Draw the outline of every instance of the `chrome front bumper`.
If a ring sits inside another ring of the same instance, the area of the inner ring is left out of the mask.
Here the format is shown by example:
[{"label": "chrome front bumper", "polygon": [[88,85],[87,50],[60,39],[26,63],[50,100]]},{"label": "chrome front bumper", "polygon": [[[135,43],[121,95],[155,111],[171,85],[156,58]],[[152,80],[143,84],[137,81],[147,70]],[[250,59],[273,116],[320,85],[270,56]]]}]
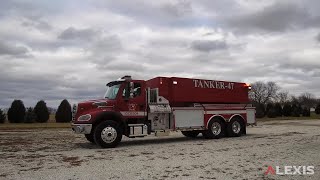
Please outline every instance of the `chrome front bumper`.
[{"label": "chrome front bumper", "polygon": [[72,124],[71,126],[73,131],[76,133],[85,134],[90,134],[92,129],[92,124]]}]

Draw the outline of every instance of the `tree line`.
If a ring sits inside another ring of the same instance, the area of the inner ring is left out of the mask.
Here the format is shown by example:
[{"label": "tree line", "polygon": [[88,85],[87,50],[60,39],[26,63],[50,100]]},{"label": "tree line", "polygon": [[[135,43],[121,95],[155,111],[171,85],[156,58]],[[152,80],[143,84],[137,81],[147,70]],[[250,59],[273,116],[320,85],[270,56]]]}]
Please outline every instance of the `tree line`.
[{"label": "tree line", "polygon": [[[256,117],[261,118],[266,116],[272,118],[286,116],[286,117],[291,116],[297,117],[302,116],[310,116],[310,109],[315,107],[315,113],[320,115],[320,100],[316,98],[313,94],[309,93],[304,93],[299,96],[290,95],[287,91],[281,91],[281,88],[274,82],[263,82],[259,81],[251,84],[252,89],[249,93],[249,95],[251,102],[256,108]],[[7,113],[7,118],[9,122],[14,123],[28,123],[37,122],[41,123],[49,121],[49,111],[44,100],[40,100],[34,108],[30,107],[26,109],[24,105],[22,100],[14,100],[11,105]],[[56,122],[70,122],[72,118],[71,108],[70,104],[65,98],[60,104],[55,115]],[[0,109],[0,123],[4,123],[6,119],[5,113]]]},{"label": "tree line", "polygon": [[[48,122],[50,114],[49,110],[44,100],[42,100],[38,101],[34,108],[30,107],[26,109],[22,100],[14,100],[11,105],[12,106],[8,109],[7,116],[0,108],[0,123],[4,123],[7,118],[10,123],[31,123],[35,122],[42,123]],[[55,118],[56,122],[70,122],[72,118],[71,106],[69,102],[65,99],[60,103],[60,104],[55,114]]]},{"label": "tree line", "polygon": [[297,117],[304,116],[309,117],[311,113],[310,110],[311,108],[315,108],[315,113],[320,115],[320,99],[318,99],[312,94],[307,92],[303,93],[298,96],[291,95],[285,91],[281,91],[281,88],[274,82],[263,82],[259,81],[251,84],[252,90],[248,93],[252,103],[256,108],[256,117],[261,118],[266,116],[270,118],[280,117],[284,116],[288,117],[290,116]]}]

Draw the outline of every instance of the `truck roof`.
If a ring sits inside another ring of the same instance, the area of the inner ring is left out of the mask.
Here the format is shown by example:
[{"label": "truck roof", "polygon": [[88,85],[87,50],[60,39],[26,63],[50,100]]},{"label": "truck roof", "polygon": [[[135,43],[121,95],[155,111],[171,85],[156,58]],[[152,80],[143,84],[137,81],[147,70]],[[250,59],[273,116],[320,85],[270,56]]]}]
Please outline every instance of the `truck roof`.
[{"label": "truck roof", "polygon": [[156,77],[148,80],[163,78],[167,78],[171,79],[169,78],[180,79],[194,79],[201,80],[212,81],[227,82],[237,83],[246,84],[245,82],[240,82],[232,81],[222,80],[208,79],[196,78],[192,78],[178,77],[174,76],[170,77],[160,76],[158,76]]}]

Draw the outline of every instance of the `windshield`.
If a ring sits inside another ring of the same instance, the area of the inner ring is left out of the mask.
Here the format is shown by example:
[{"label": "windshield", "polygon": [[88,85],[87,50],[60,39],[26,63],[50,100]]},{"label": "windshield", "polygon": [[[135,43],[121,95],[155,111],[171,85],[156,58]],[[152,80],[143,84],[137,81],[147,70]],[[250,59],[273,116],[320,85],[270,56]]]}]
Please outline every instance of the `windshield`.
[{"label": "windshield", "polygon": [[113,84],[109,86],[108,84],[107,88],[106,93],[105,92],[104,98],[113,99],[115,99],[119,90],[119,89],[121,85],[121,83],[117,84]]}]

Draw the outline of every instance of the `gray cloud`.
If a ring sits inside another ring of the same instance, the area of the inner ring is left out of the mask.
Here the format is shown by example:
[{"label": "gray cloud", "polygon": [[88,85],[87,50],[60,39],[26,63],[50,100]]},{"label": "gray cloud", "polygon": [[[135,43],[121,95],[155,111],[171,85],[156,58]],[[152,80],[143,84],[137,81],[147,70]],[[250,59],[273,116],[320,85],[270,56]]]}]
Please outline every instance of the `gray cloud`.
[{"label": "gray cloud", "polygon": [[192,12],[192,7],[190,2],[186,1],[179,1],[178,3],[172,4],[166,4],[162,6],[163,10],[168,13],[176,17],[181,17],[186,15],[190,15]]},{"label": "gray cloud", "polygon": [[70,27],[66,29],[58,36],[59,39],[66,40],[89,40],[96,36],[97,34],[97,32],[93,30],[88,28],[86,29],[77,29],[73,27]]},{"label": "gray cloud", "polygon": [[300,28],[308,24],[312,20],[312,16],[309,13],[306,8],[298,6],[297,4],[291,3],[275,3],[258,11],[251,13],[237,16],[233,16],[227,19],[226,20],[228,25],[235,28],[245,31],[251,31],[260,30],[274,32],[281,32],[290,29]]},{"label": "gray cloud", "polygon": [[28,53],[28,49],[25,47],[13,44],[2,42],[4,41],[0,41],[0,55],[4,55],[21,56],[26,55]]},{"label": "gray cloud", "polygon": [[102,97],[107,82],[128,74],[138,79],[148,79],[157,76],[177,76],[236,81],[253,82],[258,80],[265,81],[275,81],[284,89],[293,94],[308,91],[320,97],[318,84],[319,78],[319,63],[320,56],[318,44],[315,46],[315,38],[320,42],[320,35],[316,36],[320,22],[318,7],[320,2],[316,0],[307,0],[306,4],[296,0],[270,1],[213,1],[209,0],[195,1],[174,0],[156,1],[143,0],[135,2],[129,0],[119,1],[83,1],[71,0],[67,2],[62,0],[52,1],[13,1],[3,2],[0,7],[0,18],[1,22],[0,35],[1,39],[0,44],[0,107],[8,107],[13,99],[22,99],[27,106],[34,106],[39,99],[44,99],[49,106],[56,107],[62,99],[66,98],[72,102],[89,99]]},{"label": "gray cloud", "polygon": [[68,72],[60,73],[55,74],[51,72],[45,75],[32,73],[28,68],[24,69],[24,73],[11,73],[13,72],[12,68],[18,68],[18,66],[13,66],[11,68],[5,67],[1,67],[0,77],[0,81],[6,86],[1,86],[0,97],[0,105],[7,108],[14,99],[22,99],[25,103],[26,106],[34,106],[38,100],[42,99],[50,102],[54,102],[54,104],[47,104],[54,107],[57,106],[60,101],[65,98],[71,100],[80,100],[97,98],[102,97],[105,87],[103,83],[87,82],[83,82],[78,79],[70,79],[65,77]]},{"label": "gray cloud", "polygon": [[92,55],[91,54],[90,61],[94,64],[95,64],[97,68],[101,70],[106,69],[111,70],[108,68],[117,68],[117,66],[113,67],[110,66],[110,62],[116,63],[119,61],[118,56],[120,56],[122,52],[121,51],[123,50],[123,46],[120,39],[117,35],[107,35],[109,36],[102,37],[98,40],[92,43],[87,49]]},{"label": "gray cloud", "polygon": [[320,41],[320,33],[316,36],[316,39],[319,43]]},{"label": "gray cloud", "polygon": [[136,62],[124,61],[109,61],[108,63],[99,67],[100,68],[107,69],[109,71],[118,71],[116,72],[122,71],[122,73],[131,72],[141,72],[145,70],[144,66],[141,64]]},{"label": "gray cloud", "polygon": [[315,69],[316,69],[320,68],[320,64],[318,63],[306,63],[300,62],[302,63],[290,62],[286,62],[281,64],[280,63],[279,68],[284,69],[296,69],[296,70],[298,69],[304,72],[310,72],[314,70]]},{"label": "gray cloud", "polygon": [[122,44],[120,39],[119,36],[115,35],[108,35],[103,37],[102,37],[98,40],[93,43],[92,50],[97,53],[98,52],[103,52],[101,53],[110,52],[118,51],[122,49]]},{"label": "gray cloud", "polygon": [[214,51],[227,49],[227,45],[225,41],[217,40],[196,40],[192,42],[191,45],[192,48],[199,51],[206,52]]},{"label": "gray cloud", "polygon": [[150,3],[150,1],[146,0],[135,2],[128,0],[124,0],[120,1],[103,1],[102,5],[100,2],[99,6],[103,6],[109,10],[115,13],[120,14],[136,21],[147,23],[150,26],[160,26],[167,25],[180,27],[189,26],[193,26],[198,23],[192,21],[197,17],[193,17],[193,12],[192,1],[182,0],[168,1],[164,1],[157,3]]},{"label": "gray cloud", "polygon": [[15,16],[27,18],[32,19],[40,19],[48,14],[57,13],[63,12],[68,6],[72,5],[72,3],[77,3],[76,1],[67,3],[65,1],[61,0],[56,0],[55,2],[47,1],[41,1],[37,2],[29,1],[13,0],[9,0],[11,1],[5,1],[1,2],[0,11],[0,16]]},{"label": "gray cloud", "polygon": [[33,27],[40,30],[51,30],[53,27],[51,25],[44,21],[40,20],[28,20],[21,23],[22,26],[30,27]]}]

